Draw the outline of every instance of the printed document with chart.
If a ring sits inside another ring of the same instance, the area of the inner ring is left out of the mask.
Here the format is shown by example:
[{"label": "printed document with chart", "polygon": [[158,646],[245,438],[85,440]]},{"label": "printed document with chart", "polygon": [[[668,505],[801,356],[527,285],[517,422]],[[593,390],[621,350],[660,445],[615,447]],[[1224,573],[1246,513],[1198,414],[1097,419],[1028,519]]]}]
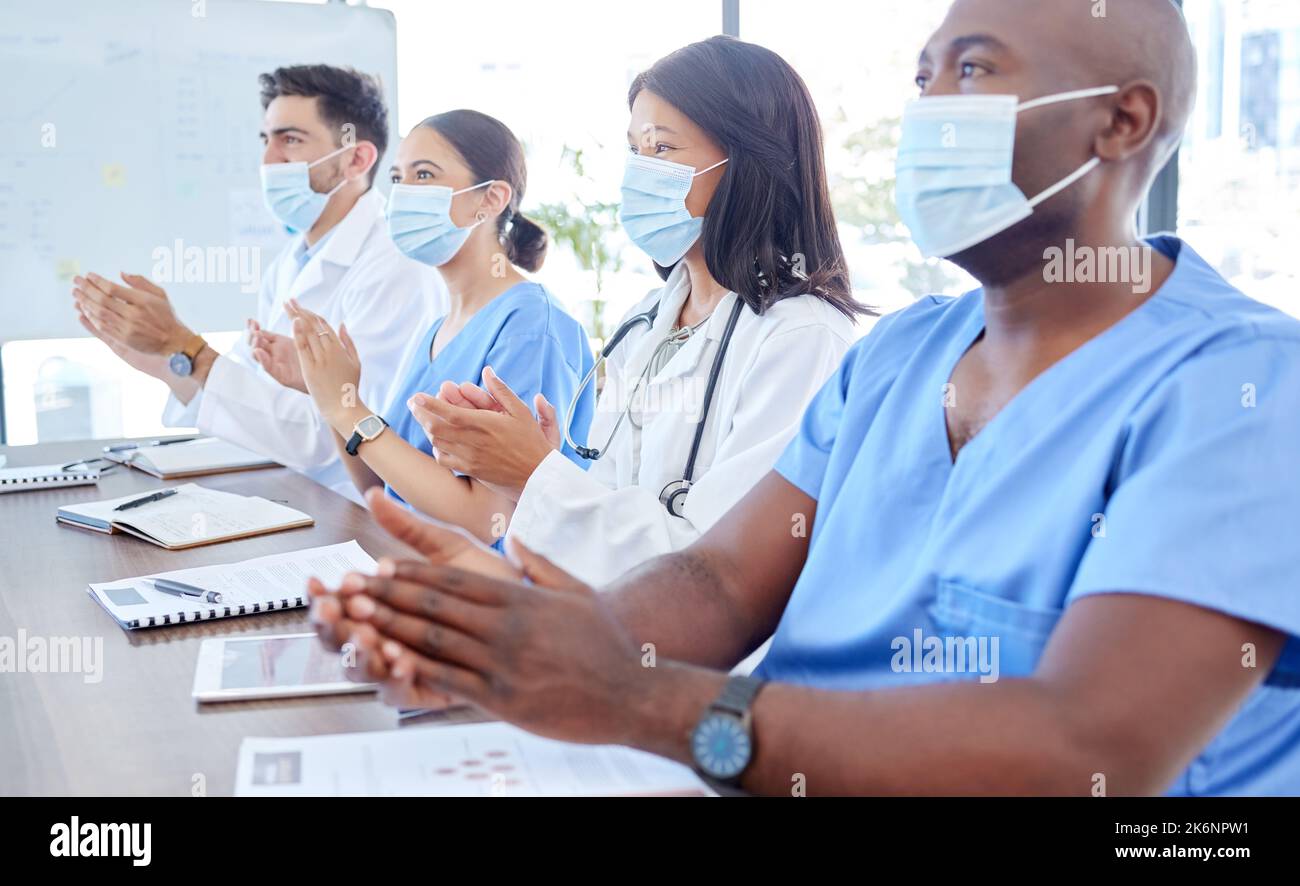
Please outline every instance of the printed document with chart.
[{"label": "printed document with chart", "polygon": [[504,723],[478,723],[452,726],[408,727],[389,731],[290,738],[246,738],[240,746],[235,794],[250,796],[614,796],[622,795],[709,796],[714,794],[688,766],[626,747],[573,744],[539,737]]}]

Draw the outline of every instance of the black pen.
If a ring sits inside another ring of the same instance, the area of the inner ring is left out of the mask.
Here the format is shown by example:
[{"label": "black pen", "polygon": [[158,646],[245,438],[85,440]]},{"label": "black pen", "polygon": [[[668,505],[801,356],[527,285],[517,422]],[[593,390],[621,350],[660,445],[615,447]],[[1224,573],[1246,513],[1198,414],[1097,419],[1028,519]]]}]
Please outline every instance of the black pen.
[{"label": "black pen", "polygon": [[114,512],[130,509],[163,499],[177,494],[178,490],[174,488],[170,489],[166,489],[150,495],[121,504],[113,509]]},{"label": "black pen", "polygon": [[148,447],[165,446],[173,444],[191,442],[200,439],[200,437],[186,437],[177,439],[161,440],[154,440],[143,444],[134,442],[103,447],[104,453],[115,453],[128,451]]},{"label": "black pen", "polygon": [[166,579],[156,578],[147,579],[153,584],[155,590],[177,596],[198,597],[209,603],[222,603],[222,598],[219,593],[210,591],[191,585]]}]

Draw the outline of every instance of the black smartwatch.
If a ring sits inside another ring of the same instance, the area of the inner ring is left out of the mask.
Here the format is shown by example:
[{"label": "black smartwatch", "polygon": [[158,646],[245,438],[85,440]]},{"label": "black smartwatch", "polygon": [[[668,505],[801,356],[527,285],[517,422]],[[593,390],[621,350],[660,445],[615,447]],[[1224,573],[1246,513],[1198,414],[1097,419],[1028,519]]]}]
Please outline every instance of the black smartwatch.
[{"label": "black smartwatch", "polygon": [[357,451],[361,443],[375,439],[389,426],[382,416],[372,414],[355,423],[353,434],[347,442],[345,448],[347,453],[351,456],[357,456]]},{"label": "black smartwatch", "polygon": [[691,734],[691,749],[695,767],[707,777],[723,784],[735,786],[753,758],[754,746],[750,708],[764,681],[752,676],[731,676],[719,697],[707,710]]}]

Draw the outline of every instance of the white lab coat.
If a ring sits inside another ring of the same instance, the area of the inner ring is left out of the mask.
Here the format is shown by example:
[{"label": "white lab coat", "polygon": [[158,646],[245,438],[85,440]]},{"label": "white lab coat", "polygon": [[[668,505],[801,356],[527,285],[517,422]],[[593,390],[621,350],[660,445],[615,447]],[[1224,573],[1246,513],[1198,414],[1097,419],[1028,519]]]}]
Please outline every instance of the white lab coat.
[{"label": "white lab coat", "polygon": [[[743,308],[726,354],[705,429],[683,517],[672,517],[658,499],[664,486],[683,477],[710,370],[737,295],[730,293],[721,300],[710,318],[648,383],[640,409],[622,424],[607,451],[585,472],[558,452],[549,453],[527,482],[510,523],[509,534],[589,584],[600,586],[650,558],[684,548],[700,536],[767,474],[795,433],[807,404],[837,367],[855,337],[853,322],[821,300],[807,295],[783,299],[761,316]],[[653,329],[640,325],[617,346],[607,361],[607,379],[588,436],[575,435],[576,443],[601,448],[621,414],[633,385],[677,319],[689,291],[689,277],[680,263],[665,283],[630,311],[630,317],[662,301]],[[570,404],[556,404],[562,416]]]},{"label": "white lab coat", "polygon": [[[408,357],[435,319],[447,311],[446,287],[436,270],[401,255],[386,231],[382,196],[372,188],[357,201],[299,273],[294,254],[303,236],[293,237],[264,273],[258,299],[257,320],[265,330],[291,336],[293,323],[283,306],[292,297],[336,327],[343,321],[356,345],[363,369],[358,389],[361,401],[376,411],[384,410]],[[281,386],[254,361],[245,335],[231,351],[215,360],[203,389],[186,405],[171,397],[163,414],[164,425],[195,428],[269,457],[356,501],[361,501],[335,447],[332,428],[323,420],[309,395]]]}]

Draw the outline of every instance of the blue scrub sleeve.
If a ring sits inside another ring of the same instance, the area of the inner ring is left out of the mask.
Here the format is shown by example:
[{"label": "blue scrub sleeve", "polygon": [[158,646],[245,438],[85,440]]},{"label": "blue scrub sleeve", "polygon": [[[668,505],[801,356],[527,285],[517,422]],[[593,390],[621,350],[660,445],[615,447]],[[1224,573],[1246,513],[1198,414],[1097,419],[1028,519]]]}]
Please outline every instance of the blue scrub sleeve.
[{"label": "blue scrub sleeve", "polygon": [[814,500],[818,499],[833,446],[839,433],[849,387],[857,357],[865,342],[859,341],[849,351],[836,371],[813,398],[804,413],[798,432],[777,461],[774,470]]},{"label": "blue scrub sleeve", "polygon": [[1105,536],[1091,539],[1066,602],[1107,591],[1141,593],[1182,601],[1260,624],[1290,635],[1277,671],[1300,674],[1300,548],[1295,533],[1300,494],[1297,442],[1300,438],[1300,340],[1252,337],[1211,345],[1176,368],[1145,399],[1128,421],[1126,440],[1112,479],[1113,489],[1105,509]]},{"label": "blue scrub sleeve", "polygon": [[[869,424],[881,393],[880,384],[888,381],[899,365],[899,355],[892,353],[898,342],[908,343],[908,336],[893,336],[888,332],[904,318],[924,317],[927,310],[947,304],[951,299],[939,297],[928,297],[905,309],[880,317],[869,332],[850,347],[836,371],[813,398],[806,409],[797,434],[773,467],[779,474],[814,500],[819,500],[831,454],[845,416],[850,386],[858,372],[859,390],[874,389],[867,396],[868,402],[857,403],[860,421]],[[848,434],[860,439],[866,435],[867,426],[846,429]]]}]

